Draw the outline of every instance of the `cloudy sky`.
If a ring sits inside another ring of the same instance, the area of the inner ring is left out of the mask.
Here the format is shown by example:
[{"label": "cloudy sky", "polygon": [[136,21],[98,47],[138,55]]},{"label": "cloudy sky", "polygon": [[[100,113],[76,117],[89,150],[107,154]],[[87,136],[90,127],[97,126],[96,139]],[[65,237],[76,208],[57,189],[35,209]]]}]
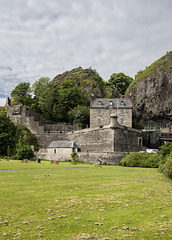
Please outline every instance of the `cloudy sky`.
[{"label": "cloudy sky", "polygon": [[29,82],[32,84],[41,77],[45,77],[54,78],[56,75],[80,66],[84,68],[92,67],[101,75],[104,80],[108,80],[112,73],[122,72],[134,78],[139,70],[143,70],[153,62],[164,55],[168,51],[172,51],[172,0],[0,0],[0,105],[2,105],[5,99],[19,82]]}]

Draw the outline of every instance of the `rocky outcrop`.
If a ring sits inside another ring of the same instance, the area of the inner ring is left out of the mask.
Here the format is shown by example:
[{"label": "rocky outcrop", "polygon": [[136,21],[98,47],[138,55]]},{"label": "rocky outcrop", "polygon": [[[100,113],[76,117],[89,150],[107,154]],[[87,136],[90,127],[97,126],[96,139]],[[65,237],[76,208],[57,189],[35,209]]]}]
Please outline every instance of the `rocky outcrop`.
[{"label": "rocky outcrop", "polygon": [[130,98],[132,102],[133,110],[138,118],[139,118],[141,122],[145,124],[149,122],[149,120],[153,120],[162,124],[172,123],[172,52],[168,53],[160,59],[155,62],[150,66],[143,71],[142,71],[136,76],[136,80],[130,85],[127,91],[126,96]]},{"label": "rocky outcrop", "polygon": [[120,97],[120,95],[118,91],[114,89],[107,87],[105,82],[96,71],[96,70],[90,68],[86,69],[81,68],[83,67],[79,67],[77,68],[70,70],[72,71],[67,71],[63,73],[56,76],[52,81],[52,82],[60,85],[61,84],[65,81],[67,80],[67,81],[71,80],[75,82],[75,84],[79,87],[81,91],[84,95],[87,100],[90,100],[91,94],[95,94],[93,95],[98,98],[107,97]]}]

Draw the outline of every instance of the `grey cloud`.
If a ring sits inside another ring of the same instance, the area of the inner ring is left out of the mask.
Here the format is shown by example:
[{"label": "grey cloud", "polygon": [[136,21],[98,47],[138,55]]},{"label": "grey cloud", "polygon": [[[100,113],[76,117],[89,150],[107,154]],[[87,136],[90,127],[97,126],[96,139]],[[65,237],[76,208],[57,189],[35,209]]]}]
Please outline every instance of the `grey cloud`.
[{"label": "grey cloud", "polygon": [[52,0],[48,1],[42,0],[0,0],[0,25],[1,23],[0,36],[1,65],[6,67],[0,70],[0,76],[1,94],[5,93],[8,95],[19,82],[28,81],[32,84],[35,81],[44,76],[52,78],[64,71],[80,66],[84,68],[91,67],[96,69],[106,81],[112,73],[121,71],[133,77],[139,70],[143,69],[148,65],[171,49],[172,0],[109,0],[106,1],[102,0]]}]

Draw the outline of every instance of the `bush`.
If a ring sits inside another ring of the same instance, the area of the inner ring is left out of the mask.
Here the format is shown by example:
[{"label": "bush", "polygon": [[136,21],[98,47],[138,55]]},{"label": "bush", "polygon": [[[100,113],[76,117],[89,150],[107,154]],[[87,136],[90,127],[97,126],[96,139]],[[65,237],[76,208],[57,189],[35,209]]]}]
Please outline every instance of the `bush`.
[{"label": "bush", "polygon": [[71,155],[72,159],[72,163],[75,164],[78,162],[79,158],[78,154],[75,152],[74,151]]},{"label": "bush", "polygon": [[158,168],[159,164],[159,158],[158,154],[148,153],[143,153],[133,152],[131,153],[127,153],[124,157],[120,162],[120,165],[130,167],[137,167],[154,168]]},{"label": "bush", "polygon": [[31,147],[28,145],[22,144],[24,143],[19,142],[18,146],[17,147],[16,154],[15,158],[20,160],[25,159],[29,159],[33,157],[33,155]]},{"label": "bush", "polygon": [[172,153],[172,142],[167,142],[167,143],[159,147],[160,148],[160,152],[159,150],[158,154],[160,158],[160,165],[164,165],[167,159],[168,155]]},{"label": "bush", "polygon": [[170,178],[172,178],[172,152],[170,155],[169,154],[165,163],[163,171],[166,176]]}]

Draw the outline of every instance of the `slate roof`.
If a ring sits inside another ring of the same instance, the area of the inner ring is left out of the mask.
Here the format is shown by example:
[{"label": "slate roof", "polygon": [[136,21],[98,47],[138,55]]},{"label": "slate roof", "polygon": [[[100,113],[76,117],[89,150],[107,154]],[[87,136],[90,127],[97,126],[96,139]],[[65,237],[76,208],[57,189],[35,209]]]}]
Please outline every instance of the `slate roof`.
[{"label": "slate roof", "polygon": [[108,107],[117,108],[132,108],[130,99],[120,98],[95,98],[95,100],[94,98],[90,107],[93,108],[110,108]]},{"label": "slate roof", "polygon": [[52,141],[50,145],[49,144],[48,148],[79,148],[75,143],[74,141]]}]

